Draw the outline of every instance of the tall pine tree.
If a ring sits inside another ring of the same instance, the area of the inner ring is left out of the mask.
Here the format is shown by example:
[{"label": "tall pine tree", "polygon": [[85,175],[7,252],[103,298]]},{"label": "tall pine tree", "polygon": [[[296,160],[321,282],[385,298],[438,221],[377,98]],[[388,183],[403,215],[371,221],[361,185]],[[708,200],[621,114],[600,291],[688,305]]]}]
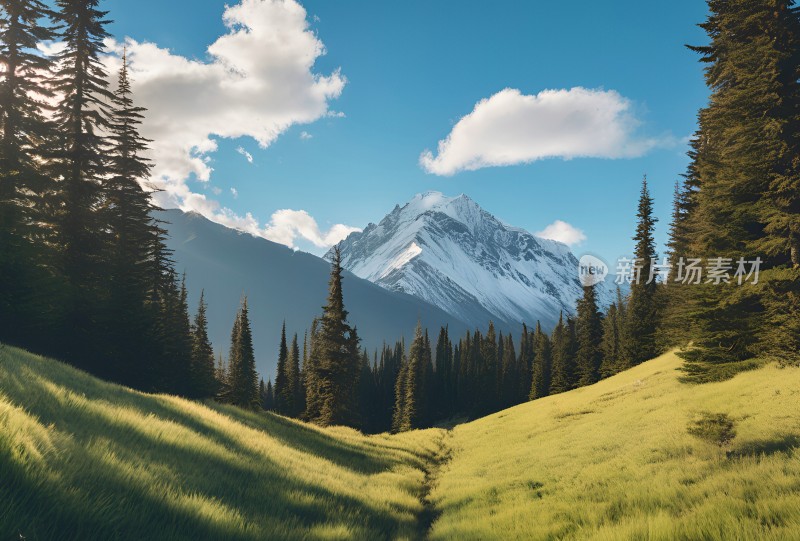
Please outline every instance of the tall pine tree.
[{"label": "tall pine tree", "polygon": [[[656,356],[656,326],[657,322],[656,295],[658,285],[653,270],[653,263],[657,257],[655,249],[654,230],[657,220],[653,214],[653,203],[645,177],[642,182],[637,214],[637,224],[636,233],[633,238],[636,242],[634,257],[637,262],[638,270],[631,285],[631,290],[626,328],[625,351],[626,365],[633,366]],[[585,372],[581,374],[583,381],[588,381],[594,377]],[[594,337],[596,320],[593,316],[591,333]],[[591,307],[586,306],[587,311],[591,311]],[[584,339],[589,340],[588,335]]]},{"label": "tall pine tree", "polygon": [[577,383],[581,386],[593,384],[600,379],[600,368],[602,361],[601,343],[602,337],[602,315],[597,307],[595,285],[583,287],[584,294],[582,299],[578,302],[576,326],[577,336],[577,346],[576,361],[579,379]]},{"label": "tall pine tree", "polygon": [[215,377],[214,352],[208,336],[207,312],[207,305],[204,298],[204,291],[201,292],[198,308],[192,328],[191,383],[189,395],[198,398],[211,398],[217,395],[218,389],[217,378]]},{"label": "tall pine tree", "polygon": [[111,114],[110,107],[115,98],[108,88],[107,74],[100,59],[104,39],[109,36],[106,30],[106,12],[98,10],[99,0],[57,0],[58,22],[63,29],[63,50],[55,56],[56,71],[52,81],[52,91],[60,97],[54,116],[60,139],[57,144],[53,174],[59,178],[58,203],[55,219],[60,236],[59,241],[62,251],[62,266],[66,282],[64,290],[64,320],[61,337],[65,358],[99,373],[109,373],[103,365],[104,356],[96,347],[97,316],[103,301],[106,274],[103,253],[107,243],[101,212],[104,202],[101,184],[111,171],[107,160]]},{"label": "tall pine tree", "polygon": [[319,410],[311,420],[321,425],[339,425],[358,426],[358,406],[357,402],[358,380],[360,373],[360,357],[355,333],[348,323],[343,299],[341,254],[338,248],[334,247],[332,256],[328,298],[320,319],[321,323],[316,342],[318,357],[315,361],[316,398]]},{"label": "tall pine tree", "polygon": [[276,378],[275,385],[275,398],[276,402],[275,407],[276,411],[284,415],[291,415],[293,393],[289,363],[289,353],[286,336],[286,325],[284,320],[282,327],[279,347]]},{"label": "tall pine tree", "polygon": [[552,333],[551,347],[552,363],[552,381],[550,390],[551,394],[561,393],[573,389],[577,383],[574,344],[571,333],[570,323],[564,321],[563,313],[561,313],[557,324]]},{"label": "tall pine tree", "polygon": [[533,358],[532,381],[529,399],[531,400],[547,396],[551,393],[553,360],[550,341],[545,333],[542,330],[541,325],[537,320],[537,325],[533,337]]},{"label": "tall pine tree", "polygon": [[231,336],[231,346],[229,355],[228,386],[226,397],[227,402],[245,408],[251,408],[258,407],[260,403],[258,384],[259,379],[256,371],[251,328],[246,296],[244,297],[236,317]]},{"label": "tall pine tree", "polygon": [[143,156],[149,142],[138,134],[145,110],[134,105],[128,71],[127,54],[123,56],[114,98],[110,126],[108,161],[110,175],[103,183],[104,203],[101,217],[107,228],[109,245],[107,250],[109,290],[103,315],[102,327],[107,353],[116,363],[115,372],[120,374],[123,380],[132,384],[141,379],[136,373],[143,370],[140,359],[157,356],[157,306],[152,302],[152,292],[158,288],[160,262],[157,255],[162,248],[153,214],[156,209],[142,185],[148,181],[151,163]]},{"label": "tall pine tree", "polygon": [[48,345],[58,306],[57,268],[53,266],[54,255],[51,243],[53,234],[46,205],[46,196],[53,188],[44,166],[54,129],[47,117],[47,108],[43,98],[52,97],[47,81],[52,66],[49,57],[34,52],[37,43],[55,39],[55,34],[46,19],[53,15],[44,3],[34,0],[0,0],[0,64],[3,68],[0,78],[0,340],[45,352],[53,352]]}]

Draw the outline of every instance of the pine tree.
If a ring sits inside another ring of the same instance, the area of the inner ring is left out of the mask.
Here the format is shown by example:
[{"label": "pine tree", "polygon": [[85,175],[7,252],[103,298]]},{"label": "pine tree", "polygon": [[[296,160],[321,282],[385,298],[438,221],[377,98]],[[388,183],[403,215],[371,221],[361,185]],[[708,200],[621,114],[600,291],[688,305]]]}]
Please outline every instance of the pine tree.
[{"label": "pine tree", "polygon": [[300,356],[298,340],[298,336],[295,332],[292,342],[287,365],[288,377],[290,385],[290,404],[289,415],[296,417],[302,413],[301,404],[301,394],[303,391],[300,368]]},{"label": "pine tree", "polygon": [[[634,255],[639,267],[638,279],[634,278],[631,288],[626,331],[626,363],[631,367],[656,356],[656,325],[657,321],[656,300],[657,283],[654,277],[652,263],[656,260],[655,242],[653,237],[655,224],[657,220],[653,215],[653,203],[645,177],[642,184],[637,214],[638,223],[635,236],[636,246]],[[594,371],[590,370],[591,374],[583,371],[580,378],[585,382],[596,381]],[[595,328],[596,318],[592,317],[591,337],[587,335],[583,338],[588,341],[595,339],[595,333],[600,332]],[[582,370],[591,369],[587,364]],[[586,306],[587,311],[591,311],[591,307]],[[589,362],[587,357],[582,361]],[[588,347],[588,342],[583,347]]]},{"label": "pine tree", "polygon": [[494,323],[490,321],[487,332],[480,345],[480,355],[475,357],[476,363],[477,403],[476,415],[484,415],[496,410],[499,387],[498,382],[499,368],[497,338]]},{"label": "pine tree", "polygon": [[427,333],[423,333],[420,322],[418,323],[407,361],[404,361],[396,382],[395,401],[392,428],[394,432],[400,432],[427,426],[431,422],[430,407],[431,378],[433,374],[431,349]]},{"label": "pine tree", "polygon": [[502,352],[502,360],[501,391],[499,406],[501,408],[506,408],[519,403],[518,390],[520,378],[527,377],[527,373],[520,370],[520,364],[515,351],[514,342],[510,333],[505,339],[505,343]]},{"label": "pine tree", "polygon": [[284,320],[282,327],[277,366],[277,370],[275,386],[276,411],[281,414],[286,415],[291,415],[293,393],[290,369],[289,364],[289,355],[286,336],[286,325]]},{"label": "pine tree", "polygon": [[263,378],[261,378],[259,385],[259,390],[260,404],[261,408],[265,411],[272,411],[274,408],[274,393],[272,384],[270,379],[265,385]]},{"label": "pine tree", "polygon": [[[667,244],[669,260],[671,265],[666,282],[660,287],[663,301],[657,328],[656,345],[659,351],[685,346],[691,340],[691,326],[687,313],[689,289],[695,286],[681,283],[678,274],[681,260],[686,261],[691,257],[688,248],[690,242],[689,221],[694,204],[694,197],[698,186],[692,163],[682,181],[676,182],[674,194],[672,215],[670,224],[669,239]],[[688,155],[695,156],[696,152],[692,150]],[[695,146],[699,143],[695,140],[691,143]]]},{"label": "pine tree", "polygon": [[[150,304],[152,290],[158,286],[154,282],[159,263],[154,254],[162,247],[156,245],[161,241],[154,232],[157,225],[152,216],[156,209],[150,200],[150,196],[142,187],[149,177],[150,163],[143,155],[147,149],[148,141],[139,135],[138,128],[143,119],[144,108],[134,106],[128,71],[127,56],[124,54],[115,93],[110,127],[111,133],[108,153],[110,177],[104,181],[103,190],[105,202],[101,217],[108,229],[109,241],[107,256],[109,260],[109,293],[105,308],[103,325],[110,357],[117,362],[119,375],[142,369],[138,360],[154,354],[157,310]],[[124,381],[134,381],[137,377],[127,376]],[[210,393],[207,384],[204,394]]]},{"label": "pine tree", "polygon": [[399,371],[395,383],[395,387],[394,394],[395,398],[393,410],[391,429],[393,433],[397,433],[407,431],[411,429],[410,419],[407,413],[407,390],[408,370],[409,364],[405,356],[401,360]]},{"label": "pine tree", "polygon": [[192,328],[192,361],[191,370],[192,376],[191,381],[190,396],[198,398],[210,398],[216,396],[218,389],[217,379],[215,374],[214,357],[213,349],[208,336],[208,329],[206,312],[207,308],[204,298],[204,291],[201,292],[197,313]]},{"label": "pine tree", "polygon": [[318,418],[320,414],[320,385],[318,365],[319,354],[319,327],[318,320],[315,318],[312,322],[309,335],[309,342],[308,357],[304,368],[304,372],[306,396],[306,405],[304,417],[308,420],[313,420]]},{"label": "pine tree", "polygon": [[602,315],[598,310],[594,285],[583,287],[584,295],[578,304],[576,326],[578,346],[576,356],[576,361],[579,377],[578,384],[582,386],[592,384],[598,381],[600,377],[600,368],[602,361],[601,345],[602,335]]},{"label": "pine tree", "polygon": [[616,303],[612,303],[609,307],[602,323],[602,338],[600,346],[600,351],[602,358],[602,362],[600,368],[600,377],[605,378],[609,377],[619,371],[621,355],[620,326],[620,322]]},{"label": "pine tree", "polygon": [[700,54],[706,65],[706,82],[712,92],[709,104],[701,113],[704,146],[695,158],[695,166],[702,181],[698,199],[698,219],[692,232],[698,247],[715,247],[731,256],[750,255],[766,250],[776,264],[792,261],[792,249],[797,253],[798,207],[798,109],[800,102],[800,15],[792,0],[709,0],[709,18],[701,26],[711,38],[708,46],[690,48]]},{"label": "pine tree", "polygon": [[36,0],[0,0],[0,63],[4,66],[0,78],[0,341],[20,345],[43,352],[48,352],[48,337],[57,316],[59,286],[52,263],[55,258],[50,245],[42,240],[52,238],[44,197],[52,188],[50,180],[42,165],[53,130],[46,114],[47,106],[35,96],[53,97],[46,82],[51,69],[50,58],[34,52],[37,43],[55,39],[55,33],[44,20],[53,15],[46,5]]},{"label": "pine tree", "polygon": [[256,370],[252,339],[252,333],[249,318],[247,298],[243,297],[232,331],[229,359],[227,402],[245,408],[253,408],[259,406],[258,377]]},{"label": "pine tree", "polygon": [[307,375],[309,355],[308,330],[304,334],[302,358],[297,386],[296,406],[298,413],[298,417],[306,419]]},{"label": "pine tree", "polygon": [[[712,91],[708,106],[699,112],[700,130],[691,165],[699,184],[692,198],[694,206],[688,220],[689,249],[696,257],[752,258],[765,253],[761,288],[708,284],[691,287],[685,304],[693,348],[683,353],[689,380],[702,381],[720,379],[750,365],[748,359],[773,348],[776,320],[769,314],[798,314],[792,302],[794,288],[800,288],[794,276],[782,276],[781,266],[797,265],[798,197],[798,113],[800,102],[798,71],[800,64],[800,16],[792,0],[710,0],[708,20],[701,26],[711,38],[708,46],[691,48],[701,55],[706,67],[706,83]],[[785,290],[782,301],[770,292]],[[777,339],[791,345],[792,340]]]},{"label": "pine tree", "polygon": [[421,427],[428,427],[433,421],[434,414],[432,410],[432,396],[434,389],[434,374],[432,350],[431,343],[427,329],[426,328],[424,335],[423,362],[423,386],[422,388],[423,398],[421,402],[422,408],[422,414],[419,422]]},{"label": "pine tree", "polygon": [[519,376],[515,397],[515,402],[520,403],[528,400],[531,392],[532,385],[534,354],[533,333],[529,332],[526,324],[523,323],[523,328],[520,340],[520,351],[518,361],[517,360]]},{"label": "pine tree", "polygon": [[265,409],[264,405],[266,401],[266,385],[262,377],[259,382],[259,397],[261,408],[267,410]]},{"label": "pine tree", "polygon": [[220,402],[227,402],[230,391],[228,365],[224,360],[220,352],[215,368],[215,379],[216,377],[218,391],[216,397]]},{"label": "pine tree", "polygon": [[552,333],[551,345],[552,367],[552,377],[550,390],[550,394],[555,394],[568,391],[574,388],[577,384],[574,341],[570,321],[565,322],[562,313],[557,324]]},{"label": "pine tree", "polygon": [[60,178],[58,190],[58,207],[54,218],[60,234],[59,244],[62,251],[62,267],[66,281],[62,340],[64,357],[97,373],[110,371],[102,364],[103,354],[95,350],[97,318],[102,301],[106,274],[103,253],[107,243],[101,211],[104,202],[101,184],[110,172],[107,161],[108,141],[106,134],[110,128],[110,104],[116,99],[108,89],[107,75],[100,59],[104,39],[108,37],[104,12],[97,9],[100,0],[57,0],[58,22],[63,29],[64,49],[54,57],[56,69],[51,88],[60,99],[54,115],[60,137],[55,154],[56,161],[53,173]]},{"label": "pine tree", "polygon": [[[47,84],[47,78],[53,68],[49,57],[35,52],[38,44],[57,39],[56,33],[50,25],[41,23],[56,16],[44,3],[38,0],[0,0],[0,63],[4,67],[0,85],[0,157],[4,171],[30,172],[38,169],[36,162],[44,142],[49,138],[52,126],[44,113],[48,106],[38,97],[47,98],[54,96]],[[24,183],[24,177],[17,180]]]},{"label": "pine tree", "polygon": [[398,406],[402,408],[402,402],[398,403],[397,397],[402,395],[397,386],[404,381],[399,377],[405,360],[404,343],[398,340],[393,348],[385,344],[382,352],[377,375],[377,382],[381,415],[377,423],[378,431],[392,430],[397,432],[397,426],[401,412],[396,411]]},{"label": "pine tree", "polygon": [[162,317],[163,326],[159,334],[163,350],[161,363],[151,380],[157,390],[183,396],[189,396],[189,386],[192,379],[192,339],[191,326],[188,308],[188,295],[184,274],[179,287],[175,278],[171,280],[173,285],[167,292],[162,306],[163,310]]},{"label": "pine tree", "polygon": [[347,312],[344,306],[342,284],[341,254],[338,248],[333,248],[332,266],[327,303],[323,308],[318,339],[319,357],[316,361],[316,372],[319,413],[312,420],[323,426],[338,425],[358,426],[358,407],[357,400],[358,378],[360,374],[360,362],[355,334],[347,322]]},{"label": "pine tree", "polygon": [[452,375],[453,348],[449,338],[449,330],[447,326],[442,326],[437,341],[435,361],[434,390],[432,394],[432,408],[434,415],[440,418],[444,418],[450,415],[450,405],[452,401],[451,393],[452,389],[451,381]]},{"label": "pine tree", "polygon": [[376,381],[376,372],[377,367],[370,367],[369,354],[365,348],[361,354],[361,362],[360,366],[361,372],[359,378],[359,415],[361,422],[361,430],[366,433],[372,433],[379,432],[378,425],[379,412],[378,409],[378,397]]},{"label": "pine tree", "polygon": [[537,326],[533,338],[533,356],[532,383],[529,398],[531,400],[547,396],[551,393],[552,379],[552,354],[550,341],[545,333],[542,331],[540,323],[537,320]]},{"label": "pine tree", "polygon": [[265,394],[263,406],[266,411],[273,411],[275,402],[274,391],[273,386],[271,380],[268,380]]}]

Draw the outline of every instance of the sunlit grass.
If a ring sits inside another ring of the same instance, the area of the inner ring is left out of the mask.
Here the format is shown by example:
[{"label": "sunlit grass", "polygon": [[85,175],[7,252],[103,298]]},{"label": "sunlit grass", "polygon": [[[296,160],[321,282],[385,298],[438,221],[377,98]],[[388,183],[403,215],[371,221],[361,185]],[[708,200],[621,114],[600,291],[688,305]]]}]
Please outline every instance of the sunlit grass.
[{"label": "sunlit grass", "polygon": [[119,386],[103,383],[67,366],[4,346],[0,355],[0,538],[37,539],[411,539],[416,536],[423,463],[435,450],[430,433],[419,432],[397,437],[384,436],[366,437],[353,430],[340,428],[325,430],[269,414],[249,412],[212,403],[202,404],[171,397],[141,394]]},{"label": "sunlit grass", "polygon": [[[449,448],[451,460],[433,471],[433,539],[649,539],[655,540],[800,539],[800,370],[768,366],[720,383],[691,386],[678,382],[680,360],[671,353],[593,386],[526,404],[456,428],[367,437],[347,428],[322,429],[282,417],[160,395],[147,395],[97,380],[60,363],[0,345],[0,539],[54,540],[63,539],[418,539],[426,534],[421,494],[427,468]],[[719,436],[708,420],[733,420],[735,438]],[[707,421],[698,433],[698,419]]]},{"label": "sunlit grass", "polygon": [[[741,374],[729,381],[698,386],[678,383],[680,360],[672,353],[590,387],[530,403],[455,428],[450,439],[455,458],[441,472],[433,497],[442,514],[430,533],[433,539],[646,539],[659,540],[800,539],[800,376],[800,370],[772,366]],[[722,447],[688,434],[689,423],[703,412],[726,413],[736,422],[736,439]]]}]

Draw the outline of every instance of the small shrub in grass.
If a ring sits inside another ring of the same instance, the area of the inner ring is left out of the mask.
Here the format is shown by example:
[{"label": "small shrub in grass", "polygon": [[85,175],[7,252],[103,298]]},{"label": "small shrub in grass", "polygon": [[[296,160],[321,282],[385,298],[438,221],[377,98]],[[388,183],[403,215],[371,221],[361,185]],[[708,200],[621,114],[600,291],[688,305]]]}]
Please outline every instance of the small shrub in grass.
[{"label": "small shrub in grass", "polygon": [[705,412],[700,414],[698,418],[690,422],[687,430],[690,435],[694,436],[713,444],[723,447],[731,443],[736,436],[735,421],[724,413],[709,413]]}]

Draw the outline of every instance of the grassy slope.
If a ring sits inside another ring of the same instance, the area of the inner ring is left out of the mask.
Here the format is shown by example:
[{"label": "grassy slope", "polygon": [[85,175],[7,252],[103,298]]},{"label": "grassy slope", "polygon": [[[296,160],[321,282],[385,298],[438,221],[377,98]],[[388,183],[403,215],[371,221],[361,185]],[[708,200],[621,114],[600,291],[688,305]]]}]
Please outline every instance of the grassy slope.
[{"label": "grassy slope", "polygon": [[96,380],[65,365],[0,345],[0,539],[54,540],[59,539],[371,539],[417,537],[418,519],[423,512],[420,496],[425,461],[437,450],[436,431],[417,432],[399,437],[365,437],[349,429],[323,430],[268,414],[255,414],[212,404],[204,405],[166,396],[146,395]]},{"label": "grassy slope", "polygon": [[[767,367],[721,383],[693,386],[677,383],[679,360],[671,353],[596,385],[513,408],[449,431],[429,430],[394,436],[366,437],[348,429],[319,429],[271,415],[251,413],[212,404],[204,405],[166,396],[145,395],[98,381],[57,362],[0,346],[0,538],[53,539],[416,539],[435,518],[430,536],[435,539],[800,539],[800,429],[800,370]],[[701,411],[729,413],[737,422],[738,436],[726,450],[687,435],[687,422]],[[448,455],[453,459],[425,476],[424,468]]]},{"label": "grassy slope", "polygon": [[[673,354],[668,354],[591,387],[525,404],[456,428],[449,437],[454,459],[441,470],[432,498],[442,514],[430,533],[433,539],[690,539],[800,539],[800,370],[771,367],[741,374],[730,381],[694,387],[677,382],[679,359]],[[687,435],[688,421],[703,411],[727,413],[737,421],[738,435],[727,450]]]}]

